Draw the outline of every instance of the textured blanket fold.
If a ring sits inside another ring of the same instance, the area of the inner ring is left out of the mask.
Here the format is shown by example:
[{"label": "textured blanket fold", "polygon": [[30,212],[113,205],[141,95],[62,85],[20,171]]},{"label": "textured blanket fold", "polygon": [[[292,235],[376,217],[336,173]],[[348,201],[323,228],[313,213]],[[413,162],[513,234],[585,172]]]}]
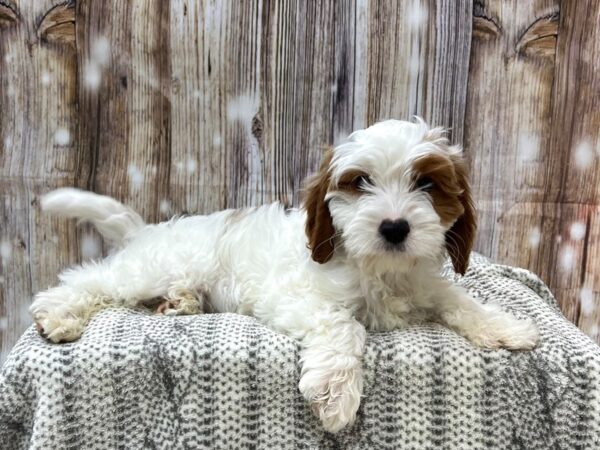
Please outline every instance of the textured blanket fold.
[{"label": "textured blanket fold", "polygon": [[453,332],[434,324],[369,335],[364,359],[365,377],[364,396],[356,424],[335,435],[324,433],[298,391],[299,372],[298,345],[294,340],[274,332],[250,317],[226,314],[173,317],[156,316],[123,309],[104,310],[92,320],[82,338],[74,343],[56,345],[43,341],[31,327],[14,347],[0,374],[0,449],[84,449],[311,448],[318,449],[439,448],[498,449],[600,448],[600,348],[562,316],[551,294],[539,279],[525,270],[496,265],[476,256],[467,275],[458,281],[484,302],[496,302],[519,316],[531,316],[541,328],[542,344],[532,352],[491,351],[478,349]]}]

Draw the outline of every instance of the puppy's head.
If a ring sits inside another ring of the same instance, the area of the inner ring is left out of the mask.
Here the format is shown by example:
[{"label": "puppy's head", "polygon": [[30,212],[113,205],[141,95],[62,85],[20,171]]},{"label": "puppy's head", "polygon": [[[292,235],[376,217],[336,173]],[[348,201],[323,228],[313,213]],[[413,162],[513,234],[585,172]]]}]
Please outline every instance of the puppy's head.
[{"label": "puppy's head", "polygon": [[446,250],[457,272],[462,274],[466,271],[476,229],[476,221],[464,164],[459,146],[450,146],[442,128],[431,129],[418,118],[416,123],[394,120],[385,121],[351,134],[348,141],[327,152],[318,173],[309,180],[304,206],[307,212],[306,231],[313,260],[325,264],[333,255],[337,246],[343,247],[348,257],[364,259],[384,271],[406,270],[419,259],[435,259]]}]

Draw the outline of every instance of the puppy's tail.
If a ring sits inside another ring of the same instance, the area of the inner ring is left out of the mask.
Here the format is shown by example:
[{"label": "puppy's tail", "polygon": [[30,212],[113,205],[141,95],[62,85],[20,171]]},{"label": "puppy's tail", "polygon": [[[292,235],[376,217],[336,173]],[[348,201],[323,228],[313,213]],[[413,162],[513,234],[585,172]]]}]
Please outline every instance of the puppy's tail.
[{"label": "puppy's tail", "polygon": [[78,222],[88,222],[93,224],[104,238],[108,240],[113,245],[119,247],[131,236],[143,227],[145,223],[141,216],[131,209],[112,198],[73,188],[60,188],[45,194],[41,199],[42,210],[53,213],[60,216],[78,219]]}]

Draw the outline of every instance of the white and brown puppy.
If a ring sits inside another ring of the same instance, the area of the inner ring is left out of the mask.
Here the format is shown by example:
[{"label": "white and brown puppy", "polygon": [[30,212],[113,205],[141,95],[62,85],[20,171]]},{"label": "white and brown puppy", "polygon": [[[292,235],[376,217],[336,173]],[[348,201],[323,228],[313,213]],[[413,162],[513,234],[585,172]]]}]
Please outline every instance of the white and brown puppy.
[{"label": "white and brown puppy", "polygon": [[156,225],[146,225],[138,214],[112,199],[73,189],[60,189],[46,195],[41,202],[44,209],[93,223],[116,247],[108,258],[62,272],[58,286],[39,293],[30,309],[41,332],[54,342],[78,339],[91,314],[109,305],[135,306],[152,298],[164,298],[160,310],[167,314],[187,314],[205,311],[234,312],[251,315],[270,327],[302,342],[302,373],[299,388],[328,431],[336,432],[355,419],[363,388],[361,362],[367,330],[389,330],[429,320],[442,323],[482,348],[531,349],[538,341],[538,330],[530,320],[518,320],[495,305],[483,305],[472,299],[466,291],[443,278],[439,272],[446,253],[460,274],[465,273],[476,227],[467,178],[459,147],[450,146],[441,128],[430,129],[422,120],[411,122],[388,120],[351,134],[347,141],[327,153],[319,171],[310,181],[303,209],[286,211],[278,204],[240,210],[226,210],[209,215],[178,218]]}]

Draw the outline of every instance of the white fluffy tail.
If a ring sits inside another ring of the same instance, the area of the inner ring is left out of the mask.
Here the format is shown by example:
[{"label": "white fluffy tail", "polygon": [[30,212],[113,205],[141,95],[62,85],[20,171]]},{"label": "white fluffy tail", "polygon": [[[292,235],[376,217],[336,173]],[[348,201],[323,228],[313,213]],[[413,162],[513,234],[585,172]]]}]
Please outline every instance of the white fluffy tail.
[{"label": "white fluffy tail", "polygon": [[112,198],[73,188],[60,188],[44,195],[41,199],[41,206],[43,210],[62,216],[76,219],[80,222],[90,222],[96,227],[102,236],[116,246],[121,246],[132,235],[146,224],[141,216],[131,209]]}]

